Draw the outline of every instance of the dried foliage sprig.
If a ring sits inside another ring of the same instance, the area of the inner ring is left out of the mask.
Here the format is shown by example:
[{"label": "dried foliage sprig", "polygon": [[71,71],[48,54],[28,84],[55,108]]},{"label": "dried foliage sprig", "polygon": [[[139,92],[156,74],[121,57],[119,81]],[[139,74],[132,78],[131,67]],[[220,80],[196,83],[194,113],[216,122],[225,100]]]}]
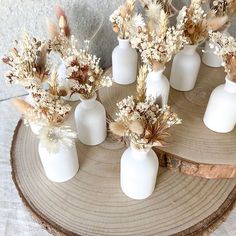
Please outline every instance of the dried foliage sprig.
[{"label": "dried foliage sprig", "polygon": [[3,63],[7,64],[12,68],[5,73],[6,81],[11,84],[16,84],[14,83],[20,84],[24,86],[28,85],[33,80],[37,80],[39,84],[40,84],[47,80],[49,75],[50,65],[48,61],[48,45],[45,41],[41,41],[33,37],[31,37],[25,33],[21,42],[16,41],[16,46],[12,48],[9,55],[2,58]]},{"label": "dried foliage sprig", "polygon": [[155,4],[155,14],[151,14],[147,13],[146,24],[142,27],[136,27],[136,33],[131,39],[132,47],[136,48],[140,51],[141,55],[142,61],[154,70],[158,70],[163,68],[167,62],[171,60],[172,56],[180,50],[186,42],[186,40],[183,36],[182,24],[177,24],[176,27],[170,27],[169,24],[168,16],[162,8],[161,4]]},{"label": "dried foliage sprig", "polygon": [[184,6],[179,13],[178,18],[177,16],[177,21],[182,23],[184,34],[188,41],[188,44],[192,45],[196,45],[201,43],[207,39],[208,35],[208,31],[211,30],[217,30],[227,23],[229,17],[225,16],[221,17],[216,16],[213,14],[206,14],[202,8],[201,3],[202,5],[202,0],[192,0],[190,6],[188,7]]},{"label": "dried foliage sprig", "polygon": [[51,153],[55,153],[58,152],[58,147],[67,148],[72,147],[74,140],[77,136],[76,132],[72,131],[70,127],[69,126],[61,125],[46,125],[48,126],[43,126],[41,130],[40,131],[39,139],[42,146],[47,149],[47,151]]},{"label": "dried foliage sprig", "polygon": [[100,59],[93,55],[88,53],[84,50],[76,50],[75,48],[64,58],[64,62],[66,67],[66,71],[67,79],[71,80],[74,83],[71,87],[72,94],[77,93],[85,99],[90,99],[95,95],[96,91],[103,87],[110,87],[112,84],[112,79],[107,76],[103,76],[103,70],[99,65]]},{"label": "dried foliage sprig", "polygon": [[135,0],[126,0],[126,2],[117,9],[111,14],[110,19],[109,19],[112,24],[113,31],[117,33],[119,38],[124,39],[129,39],[133,32],[133,28],[136,27],[142,26],[144,23],[140,17],[139,14],[135,14],[134,11],[135,4]]},{"label": "dried foliage sprig", "polygon": [[150,148],[154,146],[164,146],[166,143],[166,139],[169,135],[167,131],[174,125],[181,123],[181,119],[179,119],[176,113],[172,112],[168,106],[161,108],[151,99],[140,102],[132,96],[129,96],[121,101],[117,104],[118,108],[117,119],[113,122],[110,123],[110,130],[115,134],[129,140],[136,148],[141,149],[146,149]]},{"label": "dried foliage sprig", "polygon": [[215,53],[221,57],[223,62],[223,64],[222,64],[224,67],[229,79],[235,82],[236,82],[236,42],[235,38],[219,32],[209,32],[210,43],[211,42],[213,43],[209,45],[213,48],[215,48]]}]

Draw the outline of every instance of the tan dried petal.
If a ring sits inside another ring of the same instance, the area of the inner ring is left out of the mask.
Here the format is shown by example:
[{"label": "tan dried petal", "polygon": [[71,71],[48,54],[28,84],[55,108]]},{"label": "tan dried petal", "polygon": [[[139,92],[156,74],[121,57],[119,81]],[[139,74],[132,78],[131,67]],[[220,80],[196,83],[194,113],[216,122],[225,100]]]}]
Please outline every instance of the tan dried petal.
[{"label": "tan dried petal", "polygon": [[140,120],[135,120],[137,121],[132,121],[129,125],[129,127],[130,131],[139,135],[143,134],[144,130],[144,125],[142,121]]},{"label": "tan dried petal", "polygon": [[114,133],[116,135],[120,136],[124,136],[126,131],[127,131],[127,128],[123,122],[111,122],[109,125],[109,127],[113,134]]}]

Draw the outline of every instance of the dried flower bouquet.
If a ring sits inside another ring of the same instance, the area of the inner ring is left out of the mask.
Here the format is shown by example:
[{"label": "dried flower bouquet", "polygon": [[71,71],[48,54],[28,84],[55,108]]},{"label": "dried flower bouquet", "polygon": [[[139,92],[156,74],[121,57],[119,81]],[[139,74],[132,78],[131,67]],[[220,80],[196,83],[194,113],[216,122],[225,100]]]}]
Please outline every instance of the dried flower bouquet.
[{"label": "dried flower bouquet", "polygon": [[77,93],[84,99],[90,99],[95,95],[96,91],[103,87],[110,87],[112,84],[112,79],[107,76],[103,76],[103,70],[99,65],[100,59],[93,55],[88,53],[84,50],[79,50],[72,48],[67,54],[64,58],[64,62],[66,67],[66,73],[67,79],[71,80],[72,84],[71,88],[72,94]]},{"label": "dried flower bouquet", "polygon": [[146,11],[146,16],[147,22],[141,27],[136,27],[136,34],[131,38],[131,42],[132,46],[140,51],[143,63],[147,64],[153,70],[158,70],[163,68],[167,62],[171,60],[172,56],[180,50],[186,42],[182,29],[181,30],[182,25],[178,23],[176,27],[170,27],[169,24],[168,16],[163,9],[161,4],[157,3],[158,4],[151,3],[151,8],[149,4],[149,7]]},{"label": "dried flower bouquet", "polygon": [[[213,48],[215,48],[215,53],[221,57],[223,62],[222,66],[224,66],[224,67],[229,79],[235,82],[236,82],[236,42],[235,38],[231,37],[219,32],[209,32],[209,36],[210,40],[213,44],[211,44],[209,45]],[[217,47],[216,45],[217,43]]]},{"label": "dried flower bouquet", "polygon": [[21,42],[15,41],[16,45],[12,48],[9,55],[2,58],[3,63],[7,64],[12,68],[5,73],[6,81],[11,84],[20,84],[26,86],[30,84],[32,80],[33,80],[41,84],[47,80],[49,75],[50,65],[48,61],[48,45],[46,41],[41,41],[33,37],[31,37],[25,33]]},{"label": "dried flower bouquet", "polygon": [[110,130],[115,134],[122,137],[126,140],[130,141],[136,148],[141,149],[148,149],[154,146],[162,146],[166,144],[165,140],[167,136],[169,136],[168,132],[169,128],[176,124],[180,124],[182,120],[178,118],[177,114],[171,111],[169,106],[165,106],[161,108],[155,103],[154,99],[150,98],[145,98],[145,72],[148,68],[141,67],[138,79],[137,94],[139,96],[129,96],[118,103],[117,104],[118,110],[117,117],[115,121],[110,123]]},{"label": "dried flower bouquet", "polygon": [[137,19],[137,14],[134,13],[135,4],[135,0],[126,0],[126,2],[113,12],[110,17],[110,21],[112,24],[113,31],[118,34],[118,37],[122,39],[129,39],[131,34],[132,34],[132,29],[136,23],[137,24],[141,25],[143,24],[142,20],[138,17],[140,19]]},{"label": "dried flower bouquet", "polygon": [[185,33],[183,35],[187,38],[188,44],[193,45],[197,45],[203,42],[208,36],[208,31],[211,30],[215,31],[219,29],[224,25],[226,24],[228,20],[228,16],[219,16],[215,15],[210,11],[207,15],[202,8],[201,3],[202,5],[202,0],[192,0],[190,6],[188,7],[185,6],[181,9],[177,18],[177,21],[182,24],[182,28],[184,32]]}]

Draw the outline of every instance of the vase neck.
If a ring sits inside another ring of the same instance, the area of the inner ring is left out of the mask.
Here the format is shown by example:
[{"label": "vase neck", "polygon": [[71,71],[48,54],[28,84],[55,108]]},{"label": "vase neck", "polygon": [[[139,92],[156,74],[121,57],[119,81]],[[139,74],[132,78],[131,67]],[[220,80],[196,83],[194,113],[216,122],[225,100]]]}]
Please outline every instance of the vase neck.
[{"label": "vase neck", "polygon": [[96,104],[96,100],[97,96],[95,94],[93,97],[89,99],[85,99],[80,97],[81,103],[81,104],[85,109],[89,109],[95,106]]},{"label": "vase neck", "polygon": [[232,93],[236,94],[236,83],[232,81],[227,77],[229,76],[226,76],[225,81],[224,90],[230,93]]},{"label": "vase neck", "polygon": [[148,79],[155,80],[156,81],[161,79],[163,76],[164,69],[156,71],[152,71],[150,72],[148,77],[150,78]]},{"label": "vase neck", "polygon": [[119,48],[121,48],[126,49],[131,47],[130,44],[130,40],[128,39],[124,39],[118,38],[119,44]]},{"label": "vase neck", "polygon": [[183,52],[188,55],[193,55],[195,53],[198,46],[199,45],[185,45],[183,49]]},{"label": "vase neck", "polygon": [[150,150],[151,149],[137,149],[132,143],[130,147],[131,148],[132,156],[134,159],[138,160],[142,160],[146,158]]}]

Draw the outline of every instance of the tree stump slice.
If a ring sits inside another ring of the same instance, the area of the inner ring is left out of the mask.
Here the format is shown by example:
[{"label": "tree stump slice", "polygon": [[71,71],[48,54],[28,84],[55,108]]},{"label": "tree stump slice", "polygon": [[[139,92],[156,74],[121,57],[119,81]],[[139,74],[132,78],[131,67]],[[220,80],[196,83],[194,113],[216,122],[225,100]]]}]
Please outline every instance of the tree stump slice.
[{"label": "tree stump slice", "polygon": [[[171,88],[169,99],[169,104],[172,108],[183,120],[183,124],[174,127],[170,130],[171,136],[171,142],[166,148],[155,148],[160,160],[161,165],[170,169],[178,171],[185,174],[207,178],[236,178],[236,132],[234,129],[231,133],[223,134],[217,133],[210,130],[203,124],[203,116],[211,93],[213,89],[224,82],[225,74],[222,68],[211,68],[202,64],[200,70],[197,82],[195,87],[192,91],[186,92],[177,91]],[[112,87],[108,88],[104,88],[99,91],[99,97],[105,108],[110,119],[113,120],[117,111],[116,103],[129,95],[135,95],[136,83],[124,86],[114,83]],[[166,69],[165,74],[169,79],[171,65],[169,64]],[[106,72],[107,75],[111,75],[111,67]]]},{"label": "tree stump slice", "polygon": [[177,236],[194,235],[207,235],[222,222],[233,207],[236,200],[236,179],[228,179],[212,180],[184,175],[180,173],[171,171],[166,168],[160,168],[155,191],[148,199],[140,201],[130,199],[123,194],[120,188],[119,174],[120,158],[124,150],[124,146],[108,137],[106,141],[100,145],[92,147],[77,143],[77,147],[80,165],[80,170],[74,178],[64,183],[52,183],[46,177],[38,155],[38,140],[28,127],[23,126],[23,122],[19,122],[14,134],[11,152],[12,176],[20,196],[34,218],[50,232],[55,235],[87,235],[91,236],[106,235],[112,236],[125,235],[140,235],[145,236],[152,235],[159,236],[173,235]]}]

